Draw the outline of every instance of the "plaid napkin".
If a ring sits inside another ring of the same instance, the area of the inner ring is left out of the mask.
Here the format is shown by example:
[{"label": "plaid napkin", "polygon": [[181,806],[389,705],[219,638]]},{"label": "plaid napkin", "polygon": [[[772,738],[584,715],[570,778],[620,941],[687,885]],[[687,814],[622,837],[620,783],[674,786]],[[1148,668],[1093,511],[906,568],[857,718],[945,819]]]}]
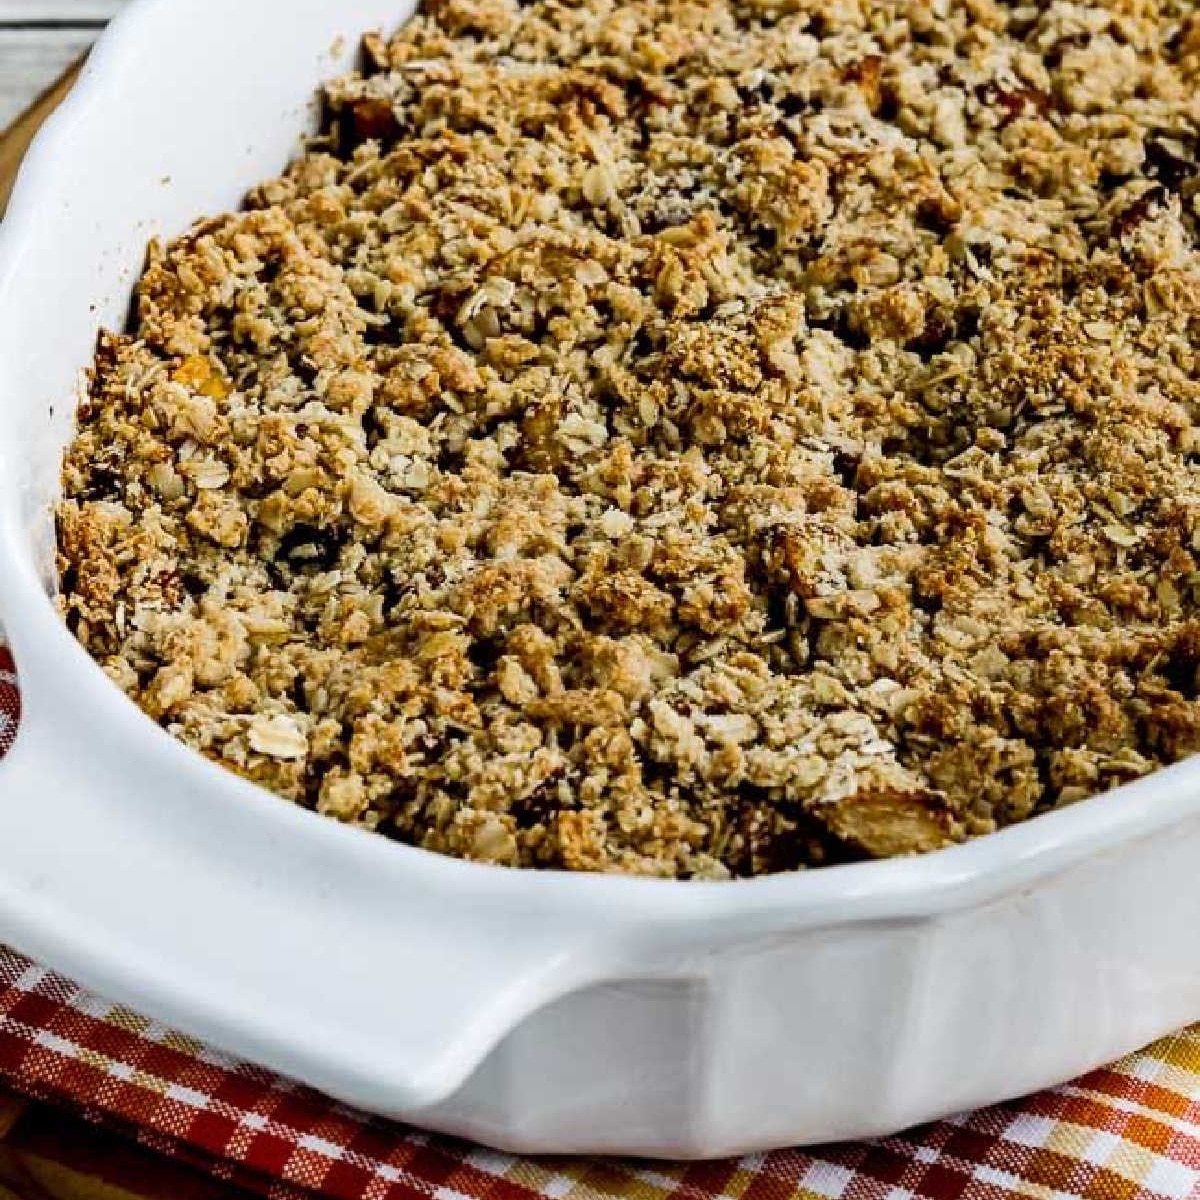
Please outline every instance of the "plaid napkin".
[{"label": "plaid napkin", "polygon": [[[289,1200],[316,1193],[341,1200],[547,1200],[782,1200],[820,1198],[855,1200],[1000,1200],[1007,1197],[1187,1200],[1200,1197],[1200,1025],[1066,1086],[1017,1102],[940,1122],[899,1137],[808,1152],[786,1151],[715,1163],[650,1164],[608,1160],[526,1160],[406,1129],[348,1109],[313,1091],[231,1058],[94,994],[0,946],[0,1083],[31,1096],[73,1108],[91,1121],[125,1131],[140,1142],[266,1196]],[[11,743],[19,708],[12,662],[0,648],[0,756]]]}]

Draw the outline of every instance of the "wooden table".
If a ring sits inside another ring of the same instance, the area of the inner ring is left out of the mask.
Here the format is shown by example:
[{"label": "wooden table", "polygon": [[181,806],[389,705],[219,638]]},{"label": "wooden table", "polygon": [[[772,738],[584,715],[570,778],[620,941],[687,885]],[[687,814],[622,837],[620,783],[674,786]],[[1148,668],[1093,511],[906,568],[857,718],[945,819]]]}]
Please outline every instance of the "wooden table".
[{"label": "wooden table", "polygon": [[69,65],[85,52],[107,20],[122,6],[122,0],[0,0],[0,128],[8,127],[30,103],[56,80]]},{"label": "wooden table", "polygon": [[[159,1158],[122,1137],[98,1130],[76,1118],[8,1094],[0,1087],[0,1200],[245,1200],[244,1194],[190,1168]],[[4,205],[11,176],[30,137],[58,99],[69,89],[71,68],[80,60],[105,23],[125,0],[0,0],[0,131],[0,212]]]},{"label": "wooden table", "polygon": [[123,1137],[92,1127],[79,1119],[45,1106],[29,1103],[0,1091],[0,1200],[251,1200],[250,1195],[212,1178],[192,1168],[158,1156]]}]

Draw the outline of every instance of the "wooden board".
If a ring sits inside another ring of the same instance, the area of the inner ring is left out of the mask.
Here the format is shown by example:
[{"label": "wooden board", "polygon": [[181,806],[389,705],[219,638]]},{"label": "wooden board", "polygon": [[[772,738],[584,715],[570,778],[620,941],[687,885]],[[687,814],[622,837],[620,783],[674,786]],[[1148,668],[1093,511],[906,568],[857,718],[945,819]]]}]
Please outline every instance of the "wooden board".
[{"label": "wooden board", "polygon": [[[50,87],[7,129],[0,136],[0,215],[3,215],[19,165],[30,142],[44,121],[68,92],[82,64],[82,58],[76,58]],[[0,46],[0,62],[4,61]]]},{"label": "wooden board", "polygon": [[[60,70],[59,77],[7,128],[0,135],[0,214],[2,214],[20,163],[31,140],[44,121],[68,92],[84,61],[81,51],[73,59],[69,58],[65,68]],[[0,61],[4,61],[2,40],[0,42]]]},{"label": "wooden board", "polygon": [[0,132],[0,166],[0,214],[8,194],[12,175],[34,131],[64,93],[70,81],[62,82],[63,73],[75,68],[107,21],[122,9],[128,0],[0,0]]},{"label": "wooden board", "polygon": [[98,26],[110,19],[122,6],[124,0],[0,0],[0,25],[94,24]]},{"label": "wooden board", "polygon": [[107,21],[121,9],[127,0],[0,0],[0,129],[9,125],[89,46]]},{"label": "wooden board", "polygon": [[94,30],[85,28],[47,29],[30,27],[10,28],[0,26],[0,127],[5,127],[17,118],[33,96],[38,95],[91,45],[96,35]]},{"label": "wooden board", "polygon": [[189,1166],[162,1158],[115,1134],[91,1126],[71,1115],[0,1093],[0,1200],[250,1200],[244,1193]]}]

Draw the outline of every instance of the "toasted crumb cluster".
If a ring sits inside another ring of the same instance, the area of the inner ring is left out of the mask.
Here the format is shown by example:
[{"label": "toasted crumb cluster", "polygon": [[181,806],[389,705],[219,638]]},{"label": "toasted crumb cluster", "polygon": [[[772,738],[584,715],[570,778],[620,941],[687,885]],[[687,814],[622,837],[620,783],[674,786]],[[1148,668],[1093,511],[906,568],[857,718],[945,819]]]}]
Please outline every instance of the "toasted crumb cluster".
[{"label": "toasted crumb cluster", "polygon": [[79,638],[129,696],[185,743],[299,805],[442,853],[513,865],[718,879],[931,850],[1109,789],[1200,749],[1198,520],[1200,15],[1190,0],[631,0],[433,0],[393,38],[367,37],[362,71],[327,84],[325,130],[281,176],[254,189],[243,211],[210,219],[150,255],[129,334],[102,337],[59,509],[63,610]]}]

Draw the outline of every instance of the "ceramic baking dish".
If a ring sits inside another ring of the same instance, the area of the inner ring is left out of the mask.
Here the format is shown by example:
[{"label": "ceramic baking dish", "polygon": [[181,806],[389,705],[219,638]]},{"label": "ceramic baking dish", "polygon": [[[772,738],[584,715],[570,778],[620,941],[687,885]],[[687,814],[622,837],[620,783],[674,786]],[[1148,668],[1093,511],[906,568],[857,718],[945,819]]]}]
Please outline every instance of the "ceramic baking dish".
[{"label": "ceramic baking dish", "polygon": [[361,1107],[515,1149],[701,1156],[878,1133],[1055,1083],[1200,1016],[1200,763],[1186,763],[1091,802],[923,859],[857,865],[738,883],[702,884],[516,872],[448,860],[349,829],[281,802],[179,746],[112,686],[60,623],[52,599],[50,506],[79,380],[100,325],[121,325],[150,234],[181,232],[195,216],[235,207],[248,184],[278,169],[297,145],[316,83],[351,61],[357,32],[402,20],[406,0],[141,0],[112,26],[78,88],[32,150],[0,235],[0,608],[17,656],[26,706],[16,750],[0,766],[0,938],[113,998]]}]

